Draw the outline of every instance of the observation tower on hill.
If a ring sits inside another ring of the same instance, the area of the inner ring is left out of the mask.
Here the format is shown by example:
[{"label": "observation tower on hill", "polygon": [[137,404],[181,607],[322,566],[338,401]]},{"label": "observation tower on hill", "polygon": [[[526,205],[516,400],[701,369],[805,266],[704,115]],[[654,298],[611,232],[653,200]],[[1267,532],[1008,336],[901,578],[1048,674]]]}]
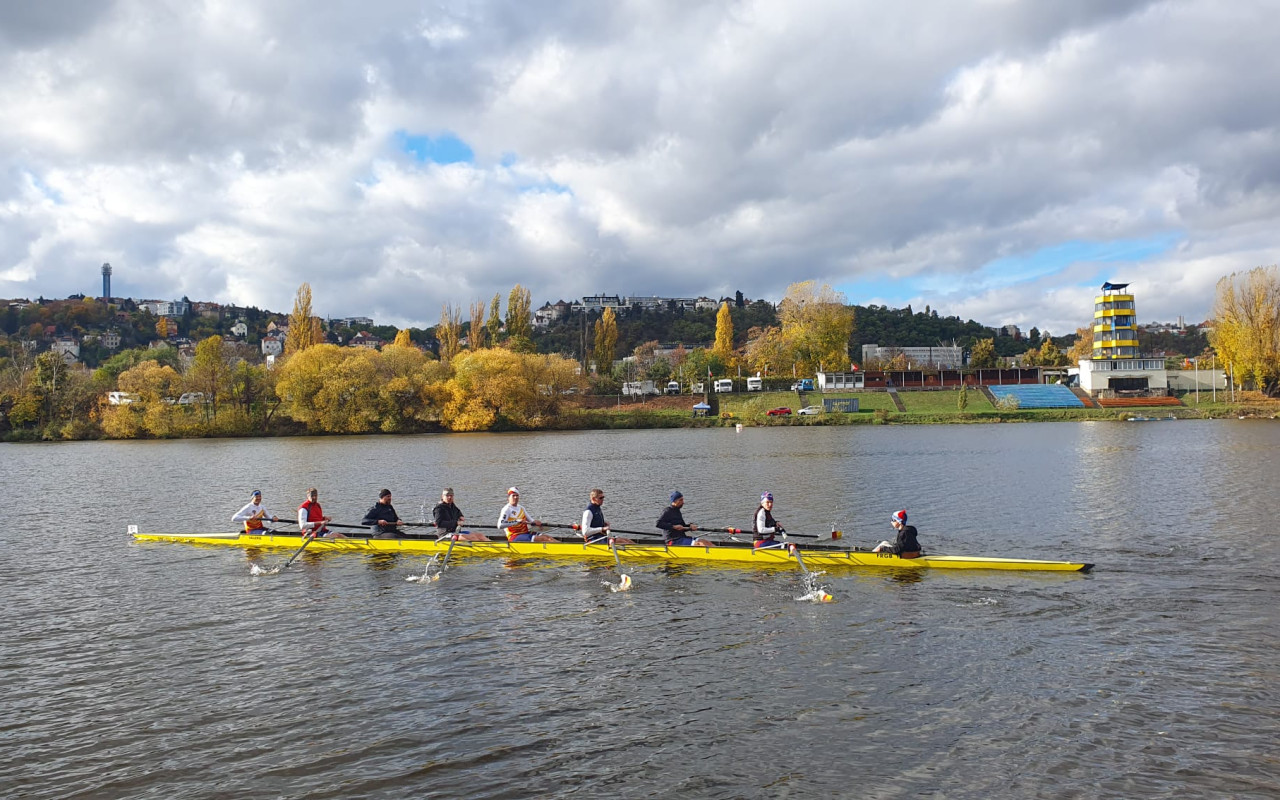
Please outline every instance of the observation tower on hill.
[{"label": "observation tower on hill", "polygon": [[112,273],[112,266],[108,263],[104,263],[101,268],[102,280],[102,297],[105,302],[109,302],[111,298],[110,280]]}]

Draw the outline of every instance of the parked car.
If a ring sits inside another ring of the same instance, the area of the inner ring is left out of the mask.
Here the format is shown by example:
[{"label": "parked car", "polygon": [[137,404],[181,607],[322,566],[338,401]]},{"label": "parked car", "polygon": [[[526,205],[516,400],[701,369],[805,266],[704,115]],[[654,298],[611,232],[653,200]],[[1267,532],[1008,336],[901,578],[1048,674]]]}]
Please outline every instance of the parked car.
[{"label": "parked car", "polygon": [[790,387],[792,391],[814,391],[814,384],[813,379],[802,379],[794,383]]},{"label": "parked car", "polygon": [[792,410],[788,407],[778,407],[770,410],[766,412],[767,416],[787,416],[792,414]]},{"label": "parked car", "polygon": [[821,406],[812,405],[799,409],[796,413],[799,415],[818,415],[822,413],[823,409]]}]

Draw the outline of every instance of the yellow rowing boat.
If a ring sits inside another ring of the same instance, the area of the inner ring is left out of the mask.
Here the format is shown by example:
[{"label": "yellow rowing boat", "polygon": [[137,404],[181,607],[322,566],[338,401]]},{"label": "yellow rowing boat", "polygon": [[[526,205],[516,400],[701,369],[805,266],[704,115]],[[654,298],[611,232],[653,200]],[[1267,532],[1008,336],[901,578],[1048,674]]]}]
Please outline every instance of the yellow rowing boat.
[{"label": "yellow rowing boat", "polygon": [[[1091,563],[959,555],[926,555],[913,559],[904,559],[890,553],[878,553],[832,545],[799,545],[804,562],[809,568],[886,567],[909,569],[936,568],[1087,572],[1093,567]],[[795,566],[797,560],[786,549],[753,549],[749,543],[721,543],[714,547],[670,546],[660,543],[616,544],[621,558],[684,563],[719,563],[755,566]],[[491,540],[482,542],[457,541],[454,555],[556,558],[614,560],[610,545],[563,541],[547,543]],[[443,554],[449,549],[449,539],[403,537],[399,538],[350,537],[339,539],[317,539],[308,546],[309,551],[376,553]],[[189,534],[138,532],[131,527],[131,533],[137,541],[233,546],[251,548],[297,549],[305,540],[298,534],[201,533]]]}]

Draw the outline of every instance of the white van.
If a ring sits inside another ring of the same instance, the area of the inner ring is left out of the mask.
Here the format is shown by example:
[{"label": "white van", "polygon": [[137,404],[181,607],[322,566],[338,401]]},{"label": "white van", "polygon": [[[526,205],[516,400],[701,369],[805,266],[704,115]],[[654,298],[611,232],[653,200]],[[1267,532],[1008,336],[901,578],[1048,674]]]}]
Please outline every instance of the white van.
[{"label": "white van", "polygon": [[733,382],[731,379],[719,379],[714,382],[713,390],[717,393],[730,393],[734,391]]},{"label": "white van", "polygon": [[108,393],[107,397],[109,405],[125,405],[130,404],[138,400],[138,396],[127,392],[115,391]]},{"label": "white van", "polygon": [[668,395],[676,395],[680,394],[680,385],[678,381],[669,381],[666,386],[665,393]]},{"label": "white van", "polygon": [[763,382],[761,377],[748,377],[746,383],[747,392],[762,391],[763,387]]}]

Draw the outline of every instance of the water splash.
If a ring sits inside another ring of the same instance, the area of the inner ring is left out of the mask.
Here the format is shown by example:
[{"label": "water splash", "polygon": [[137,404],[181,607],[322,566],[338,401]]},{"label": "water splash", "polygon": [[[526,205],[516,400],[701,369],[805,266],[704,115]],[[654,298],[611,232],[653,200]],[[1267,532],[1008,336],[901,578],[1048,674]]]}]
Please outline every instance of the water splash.
[{"label": "water splash", "polygon": [[608,581],[602,581],[602,585],[606,587],[613,593],[629,591],[632,587],[632,578],[627,574],[623,573],[620,577],[619,583],[616,585]]},{"label": "water splash", "polygon": [[818,583],[818,577],[825,573],[819,572],[805,572],[803,580],[806,593],[796,598],[797,602],[829,603],[834,602],[834,596]]},{"label": "water splash", "polygon": [[439,554],[433,554],[425,566],[423,574],[408,576],[405,581],[412,582],[429,583],[438,580],[442,574],[441,570],[436,569],[437,563],[439,559]]},{"label": "water splash", "polygon": [[268,575],[277,575],[281,570],[280,566],[265,568],[254,562],[251,567],[250,573],[253,577]]}]

